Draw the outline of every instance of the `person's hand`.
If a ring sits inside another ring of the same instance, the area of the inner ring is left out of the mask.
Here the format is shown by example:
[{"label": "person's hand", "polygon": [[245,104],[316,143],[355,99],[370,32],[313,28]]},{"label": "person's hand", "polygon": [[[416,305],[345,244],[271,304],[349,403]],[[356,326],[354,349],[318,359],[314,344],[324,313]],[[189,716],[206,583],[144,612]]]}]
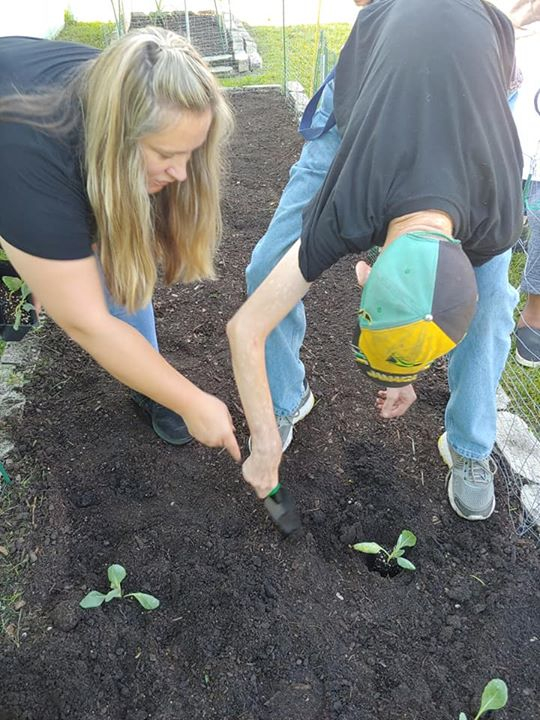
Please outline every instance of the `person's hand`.
[{"label": "person's hand", "polygon": [[182,414],[191,435],[201,443],[209,447],[224,447],[236,462],[241,462],[241,453],[235,435],[235,431],[231,416],[226,405],[221,400],[205,392],[201,392],[201,396],[197,400],[196,406],[187,413]]},{"label": "person's hand", "polygon": [[254,489],[258,497],[262,499],[266,498],[271,491],[278,485],[279,479],[278,471],[282,453],[280,447],[276,452],[271,454],[254,452],[249,456],[243,464],[242,469],[244,478]]},{"label": "person's hand", "polygon": [[404,414],[416,399],[416,394],[412,385],[410,384],[403,387],[395,388],[387,388],[379,391],[376,401],[376,407],[382,418],[394,418],[399,417]]}]

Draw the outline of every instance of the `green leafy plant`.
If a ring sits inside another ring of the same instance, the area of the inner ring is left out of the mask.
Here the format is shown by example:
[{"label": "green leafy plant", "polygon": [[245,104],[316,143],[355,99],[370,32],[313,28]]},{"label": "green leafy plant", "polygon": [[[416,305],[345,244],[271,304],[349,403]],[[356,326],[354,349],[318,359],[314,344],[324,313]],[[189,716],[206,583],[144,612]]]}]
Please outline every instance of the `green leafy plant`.
[{"label": "green leafy plant", "polygon": [[8,291],[9,296],[15,304],[11,311],[14,319],[13,326],[13,330],[18,330],[22,321],[22,313],[35,310],[34,306],[31,302],[27,302],[27,298],[31,295],[31,290],[24,280],[18,277],[12,276],[3,276],[2,281]]},{"label": "green leafy plant", "polygon": [[[481,706],[473,720],[477,720],[485,713],[491,710],[497,710],[502,708],[506,705],[508,698],[508,691],[506,683],[502,679],[495,678],[488,682],[483,691],[481,699]],[[466,714],[462,711],[459,716],[459,720],[467,720]]]},{"label": "green leafy plant", "polygon": [[386,562],[389,563],[394,559],[400,567],[407,570],[416,570],[415,565],[407,559],[403,557],[406,547],[412,547],[416,545],[417,537],[409,530],[403,530],[400,534],[396,543],[391,552],[388,552],[385,548],[374,542],[363,542],[355,544],[352,547],[354,550],[368,554],[372,554],[376,555],[380,553],[384,554]]},{"label": "green leafy plant", "polygon": [[108,567],[108,577],[110,584],[111,590],[105,594],[94,590],[88,593],[80,602],[80,606],[85,609],[93,608],[101,606],[103,602],[109,602],[114,598],[121,598],[134,597],[145,609],[150,610],[156,609],[160,603],[158,599],[151,595],[138,592],[123,594],[121,584],[127,574],[123,566],[118,564],[114,564]]}]

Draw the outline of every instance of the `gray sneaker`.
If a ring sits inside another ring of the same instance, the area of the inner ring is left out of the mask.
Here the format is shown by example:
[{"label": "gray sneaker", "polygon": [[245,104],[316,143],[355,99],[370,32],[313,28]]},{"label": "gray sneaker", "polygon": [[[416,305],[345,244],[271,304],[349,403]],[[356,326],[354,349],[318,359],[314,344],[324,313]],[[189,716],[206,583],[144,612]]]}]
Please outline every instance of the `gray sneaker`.
[{"label": "gray sneaker", "polygon": [[477,460],[466,458],[460,455],[448,444],[446,431],[439,439],[438,448],[442,458],[450,469],[447,476],[447,488],[448,498],[452,508],[461,517],[468,520],[487,520],[492,514],[495,507],[495,499],[493,478],[497,468],[491,457],[481,460]]},{"label": "gray sneaker", "polygon": [[540,367],[540,329],[529,327],[520,327],[515,330],[516,347],[515,352],[516,361],[523,366],[531,368],[536,368]]},{"label": "gray sneaker", "polygon": [[282,450],[284,453],[291,443],[293,438],[293,426],[297,423],[305,418],[314,407],[315,401],[313,394],[307,382],[305,382],[305,388],[299,406],[295,412],[289,415],[281,416],[276,416],[276,420],[282,443]]},{"label": "gray sneaker", "polygon": [[[301,398],[300,404],[297,410],[292,414],[284,416],[276,416],[276,421],[282,444],[282,452],[285,452],[291,443],[293,436],[293,426],[307,416],[314,406],[315,400],[307,382],[304,382],[304,392]],[[251,453],[251,436],[248,441],[248,446]]]}]

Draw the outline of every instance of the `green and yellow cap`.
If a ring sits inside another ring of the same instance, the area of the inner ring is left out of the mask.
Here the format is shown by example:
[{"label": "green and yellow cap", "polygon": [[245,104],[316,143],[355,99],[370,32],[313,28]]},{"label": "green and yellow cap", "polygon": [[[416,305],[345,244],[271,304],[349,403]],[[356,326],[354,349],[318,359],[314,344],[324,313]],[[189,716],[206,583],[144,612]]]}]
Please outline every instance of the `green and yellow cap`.
[{"label": "green and yellow cap", "polygon": [[388,387],[399,387],[415,381],[419,372],[428,368],[434,360],[452,350],[465,336],[475,311],[478,295],[474,271],[458,240],[438,233],[419,231],[405,234],[397,238],[383,250],[375,262],[363,291],[353,339],[353,349],[356,361],[370,378]]}]

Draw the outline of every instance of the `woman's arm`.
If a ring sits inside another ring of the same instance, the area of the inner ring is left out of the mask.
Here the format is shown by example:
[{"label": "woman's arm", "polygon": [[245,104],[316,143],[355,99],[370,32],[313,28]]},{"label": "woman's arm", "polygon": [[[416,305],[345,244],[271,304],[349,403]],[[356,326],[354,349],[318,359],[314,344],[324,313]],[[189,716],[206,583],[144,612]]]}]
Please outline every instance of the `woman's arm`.
[{"label": "woman's arm", "polygon": [[51,318],[77,343],[84,349],[106,370],[119,381],[179,414],[183,417],[191,434],[202,443],[212,447],[225,447],[236,461],[240,461],[240,453],[229,412],[220,400],[202,391],[172,367],[146,340],[138,331],[109,313],[102,288],[96,261],[93,257],[76,260],[51,260],[32,256],[2,241],[2,245],[13,265],[45,307]]},{"label": "woman's arm", "polygon": [[298,266],[298,256],[300,241],[297,241],[261,285],[241,307],[226,326],[231,350],[234,374],[251,434],[252,453],[243,466],[244,477],[255,489],[259,497],[265,497],[278,484],[278,470],[282,453],[281,443],[275,419],[265,366],[265,342],[268,335],[307,292],[309,285],[304,279]]}]

